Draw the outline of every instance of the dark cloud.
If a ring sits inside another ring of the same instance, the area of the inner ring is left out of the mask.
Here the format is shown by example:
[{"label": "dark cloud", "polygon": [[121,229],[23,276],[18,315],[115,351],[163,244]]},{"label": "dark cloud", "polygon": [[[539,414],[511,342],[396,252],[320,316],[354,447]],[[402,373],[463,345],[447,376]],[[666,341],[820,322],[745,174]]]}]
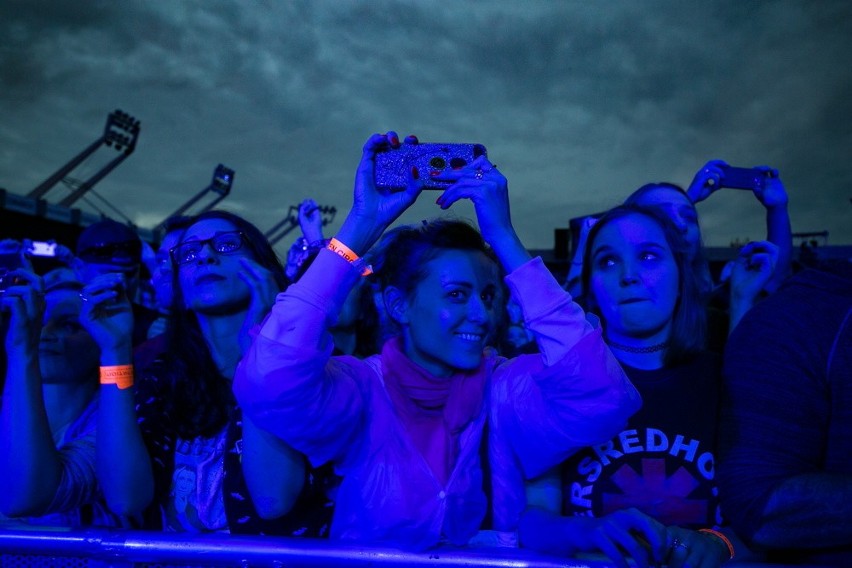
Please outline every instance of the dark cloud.
[{"label": "dark cloud", "polygon": [[[308,2],[32,2],[6,0],[0,24],[0,113],[0,185],[23,194],[98,136],[107,112],[120,106],[143,122],[138,151],[96,188],[142,225],[153,225],[205,186],[219,161],[237,170],[234,192],[225,203],[265,227],[272,226],[289,207],[308,195],[345,211],[361,144],[370,133],[395,128],[430,141],[482,141],[510,180],[513,213],[521,236],[530,247],[549,247],[553,231],[574,216],[605,209],[648,180],[671,180],[685,185],[706,160],[719,157],[739,165],[770,164],[780,169],[789,189],[794,230],[831,229],[833,242],[850,242],[850,132],[846,124],[852,98],[852,78],[841,66],[850,54],[852,8],[844,2],[611,2],[603,4],[536,2]],[[735,238],[759,238],[764,230],[761,206],[749,195],[721,191],[700,205],[707,243],[724,244]],[[410,221],[439,213],[426,195],[404,220]]]}]

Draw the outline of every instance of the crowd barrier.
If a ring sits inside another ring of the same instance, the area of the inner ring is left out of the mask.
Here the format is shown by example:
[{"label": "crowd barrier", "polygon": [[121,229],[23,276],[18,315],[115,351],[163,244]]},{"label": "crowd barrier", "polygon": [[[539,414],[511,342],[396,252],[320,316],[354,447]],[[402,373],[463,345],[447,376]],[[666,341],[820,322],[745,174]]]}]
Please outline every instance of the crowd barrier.
[{"label": "crowd barrier", "polygon": [[[489,548],[439,548],[417,553],[390,548],[354,546],[326,540],[235,536],[220,534],[191,535],[184,533],[169,533],[117,530],[60,531],[53,530],[28,530],[24,531],[0,531],[0,567],[5,568],[190,568],[215,567],[260,568],[322,568],[331,567],[376,568],[429,567],[440,568],[485,567],[508,568],[607,568],[613,565],[602,559],[569,559],[537,554],[523,549]],[[769,564],[737,563],[737,567],[768,568]]]}]

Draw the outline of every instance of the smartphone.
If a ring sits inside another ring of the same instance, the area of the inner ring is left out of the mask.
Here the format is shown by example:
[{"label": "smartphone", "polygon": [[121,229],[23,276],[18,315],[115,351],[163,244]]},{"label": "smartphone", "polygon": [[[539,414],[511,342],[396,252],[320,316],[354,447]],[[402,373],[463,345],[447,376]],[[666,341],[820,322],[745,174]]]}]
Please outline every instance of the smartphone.
[{"label": "smartphone", "polygon": [[486,148],[482,144],[464,143],[403,143],[400,147],[387,149],[375,154],[375,183],[378,188],[391,191],[400,191],[407,187],[409,175],[413,167],[417,168],[424,183],[424,189],[443,190],[454,183],[432,179],[429,172],[459,169],[469,164],[479,157],[487,155]]},{"label": "smartphone", "polygon": [[30,255],[36,256],[49,257],[54,257],[56,254],[56,243],[51,243],[39,241],[32,241],[32,248],[28,251]]},{"label": "smartphone", "polygon": [[12,253],[6,253],[0,254],[0,290],[5,290],[10,286],[14,284],[14,278],[9,273],[22,267],[23,266],[20,252],[16,252]]},{"label": "smartphone", "polygon": [[722,177],[720,181],[720,187],[750,190],[759,190],[763,189],[768,172],[754,168],[746,168],[727,166],[721,166],[722,172]]}]

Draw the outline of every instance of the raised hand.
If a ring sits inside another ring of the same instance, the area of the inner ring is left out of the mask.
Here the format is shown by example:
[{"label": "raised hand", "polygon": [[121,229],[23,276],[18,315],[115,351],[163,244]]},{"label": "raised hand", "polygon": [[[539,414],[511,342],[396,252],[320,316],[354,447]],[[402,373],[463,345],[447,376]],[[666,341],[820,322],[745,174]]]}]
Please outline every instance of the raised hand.
[{"label": "raised hand", "polygon": [[[375,154],[383,149],[399,147],[400,143],[396,132],[390,131],[385,134],[374,134],[368,139],[363,148],[362,157],[356,173],[352,208],[337,235],[338,239],[359,255],[363,255],[390,225],[409,207],[413,204],[421,191],[420,172],[414,169],[409,173],[409,183],[405,190],[398,192],[380,192],[375,185]],[[412,137],[406,140],[417,140]]]},{"label": "raised hand", "polygon": [[117,358],[119,363],[129,363],[132,350],[133,316],[132,308],[126,293],[126,283],[123,275],[116,273],[105,273],[95,277],[84,287],[81,293],[83,304],[80,317],[80,321],[101,349],[102,363],[105,359],[111,364],[119,364],[112,360]]},{"label": "raised hand", "polygon": [[687,194],[693,205],[707,198],[714,192],[720,188],[723,175],[722,167],[727,166],[727,163],[721,160],[711,160],[706,163],[695,175],[687,190]]},{"label": "raised hand", "polygon": [[18,269],[8,273],[6,277],[14,283],[0,293],[0,319],[7,320],[9,325],[5,340],[6,351],[10,357],[16,354],[33,354],[38,351],[45,307],[43,283],[41,277],[27,269]]},{"label": "raised hand", "polygon": [[773,209],[781,207],[786,207],[788,203],[788,196],[784,186],[779,176],[778,170],[767,166],[757,166],[756,169],[765,173],[765,180],[763,186],[754,190],[754,194],[761,204],[768,209]]},{"label": "raised hand", "polygon": [[438,197],[436,203],[446,210],[461,199],[469,199],[473,203],[481,233],[494,250],[507,272],[511,272],[530,258],[520,241],[514,229],[511,219],[507,180],[485,156],[481,156],[462,169],[444,171],[435,176],[435,179],[455,182]]},{"label": "raised hand", "polygon": [[298,216],[299,223],[304,237],[308,244],[312,244],[323,239],[322,228],[322,215],[316,202],[309,198],[302,201],[299,207]]},{"label": "raised hand", "polygon": [[241,352],[245,352],[251,342],[250,331],[254,326],[262,321],[269,312],[276,299],[276,295],[281,291],[272,273],[256,262],[246,257],[238,259],[243,269],[238,274],[239,278],[245,282],[250,291],[251,297],[248,309],[239,336]]},{"label": "raised hand", "polygon": [[738,256],[733,262],[730,273],[731,291],[732,296],[753,299],[758,295],[772,276],[775,268],[778,256],[778,247],[769,241],[757,241],[746,244],[740,251]]}]

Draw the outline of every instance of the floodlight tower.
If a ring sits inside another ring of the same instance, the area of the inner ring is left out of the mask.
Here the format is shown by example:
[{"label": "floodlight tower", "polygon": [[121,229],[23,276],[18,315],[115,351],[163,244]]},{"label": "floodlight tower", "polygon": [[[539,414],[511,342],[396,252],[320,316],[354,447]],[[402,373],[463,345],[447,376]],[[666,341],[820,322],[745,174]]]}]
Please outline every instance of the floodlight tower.
[{"label": "floodlight tower", "polygon": [[40,199],[73,170],[103,145],[114,148],[120,154],[88,179],[79,184],[73,193],[62,200],[59,205],[69,207],[87,193],[91,188],[134,152],[140,130],[140,121],[118,109],[108,115],[107,121],[103,135],[29,193],[27,197]]},{"label": "floodlight tower", "polygon": [[[286,217],[264,233],[266,237],[273,246],[275,244],[292,231],[299,226],[299,206],[294,206],[290,205],[289,209]],[[322,226],[325,226],[332,222],[336,213],[336,207],[330,206],[319,206],[318,209],[322,215]]]},{"label": "floodlight tower", "polygon": [[229,195],[235,176],[235,171],[219,163],[215,169],[211,183],[174,212],[168,216],[159,224],[154,229],[155,232],[162,230],[165,226],[167,220],[172,217],[182,215],[190,208],[209,192],[217,194],[216,198],[197,213],[199,214],[208,211],[223,200]]}]

